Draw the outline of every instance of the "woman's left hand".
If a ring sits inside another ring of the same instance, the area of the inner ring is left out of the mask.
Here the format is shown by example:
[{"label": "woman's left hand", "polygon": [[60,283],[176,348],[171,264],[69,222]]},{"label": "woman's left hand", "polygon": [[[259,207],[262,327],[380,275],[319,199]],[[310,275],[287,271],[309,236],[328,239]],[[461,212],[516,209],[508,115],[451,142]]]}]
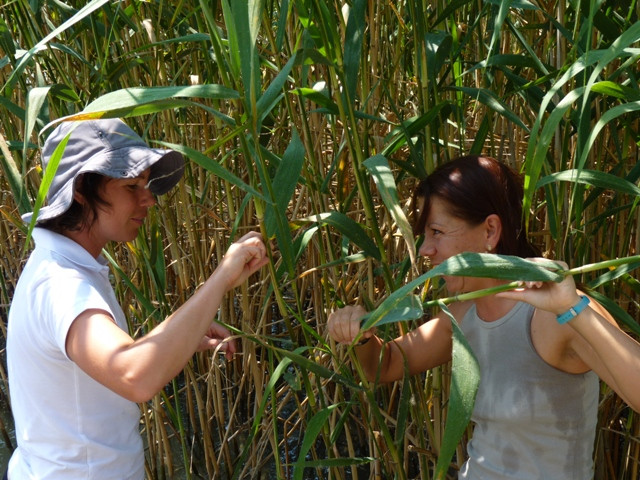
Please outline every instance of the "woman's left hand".
[{"label": "woman's left hand", "polygon": [[229,360],[233,358],[233,355],[237,350],[235,339],[231,338],[231,332],[225,327],[214,321],[210,326],[208,331],[202,339],[198,348],[198,351],[205,351],[211,349],[218,349],[225,352],[225,357]]},{"label": "woman's left hand", "polygon": [[[557,315],[562,314],[577,304],[580,300],[579,294],[572,276],[568,275],[560,282],[523,281],[521,287],[508,291],[496,294],[497,297],[526,302],[537,308],[551,312]],[[565,269],[568,269],[568,265],[564,262],[556,262]],[[531,261],[548,261],[548,260],[540,258],[530,258]]]}]

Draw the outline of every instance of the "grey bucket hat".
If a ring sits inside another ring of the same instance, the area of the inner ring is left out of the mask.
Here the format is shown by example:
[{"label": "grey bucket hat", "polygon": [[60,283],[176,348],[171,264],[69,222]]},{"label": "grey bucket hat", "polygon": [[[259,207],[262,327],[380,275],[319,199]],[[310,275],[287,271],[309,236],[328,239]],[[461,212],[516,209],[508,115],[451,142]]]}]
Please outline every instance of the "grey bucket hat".
[{"label": "grey bucket hat", "polygon": [[[100,119],[62,123],[52,131],[42,147],[42,164],[45,172],[55,150],[67,135],[71,134],[47,194],[47,205],[42,207],[37,214],[37,223],[57,217],[68,210],[73,200],[75,180],[82,173],[93,172],[114,178],[134,178],[150,167],[149,190],[156,195],[161,195],[167,192],[178,183],[184,172],[184,157],[179,153],[172,150],[151,148],[125,123],[120,119]],[[23,222],[31,223],[33,212],[22,215]]]}]

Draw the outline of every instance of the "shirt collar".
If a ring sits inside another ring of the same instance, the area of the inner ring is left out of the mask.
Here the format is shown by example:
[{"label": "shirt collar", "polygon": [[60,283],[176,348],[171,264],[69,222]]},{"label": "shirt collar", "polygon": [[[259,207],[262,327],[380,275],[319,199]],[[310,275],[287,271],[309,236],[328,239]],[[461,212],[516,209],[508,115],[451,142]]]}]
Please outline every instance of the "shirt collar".
[{"label": "shirt collar", "polygon": [[109,268],[106,259],[100,254],[96,260],[89,252],[76,242],[65,236],[44,228],[38,227],[34,227],[32,235],[38,248],[43,248],[62,256],[71,262],[85,268],[97,271],[102,271]]}]

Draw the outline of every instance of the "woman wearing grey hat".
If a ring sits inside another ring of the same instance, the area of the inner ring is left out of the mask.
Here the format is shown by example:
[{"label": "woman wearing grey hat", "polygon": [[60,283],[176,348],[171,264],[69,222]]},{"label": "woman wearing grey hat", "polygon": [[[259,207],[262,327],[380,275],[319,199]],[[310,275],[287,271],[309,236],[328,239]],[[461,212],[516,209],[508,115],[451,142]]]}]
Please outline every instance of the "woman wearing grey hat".
[{"label": "woman wearing grey hat", "polygon": [[128,333],[126,319],[108,279],[108,266],[101,252],[107,243],[133,241],[157,195],[166,193],[181,179],[185,161],[178,152],[151,148],[121,120],[110,119],[63,123],[50,134],[43,147],[43,168],[60,158],[48,195],[48,205],[23,217],[24,222],[35,222],[33,233],[35,247],[19,279],[9,312],[7,350],[10,391],[18,446],[9,463],[8,479],[144,479],[143,445],[138,431],[139,410],[135,403],[149,400],[177,375],[196,351],[220,347],[229,358],[237,349],[226,328],[212,321],[224,296],[268,262],[264,245],[257,231],[250,233],[233,243],[212,275],[187,302],[145,336],[134,340]]}]

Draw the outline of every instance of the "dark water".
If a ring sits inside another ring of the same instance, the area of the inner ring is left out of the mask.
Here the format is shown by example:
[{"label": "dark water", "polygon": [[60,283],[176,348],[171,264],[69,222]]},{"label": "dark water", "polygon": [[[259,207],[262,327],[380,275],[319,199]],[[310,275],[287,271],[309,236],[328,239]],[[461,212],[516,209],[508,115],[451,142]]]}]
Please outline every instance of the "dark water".
[{"label": "dark water", "polygon": [[5,398],[0,398],[0,418],[2,422],[0,425],[0,475],[2,475],[7,467],[9,459],[11,455],[11,447],[5,443],[4,437],[1,433],[1,426],[3,423],[13,445],[15,446],[15,434],[13,426],[13,419],[6,403]]}]

